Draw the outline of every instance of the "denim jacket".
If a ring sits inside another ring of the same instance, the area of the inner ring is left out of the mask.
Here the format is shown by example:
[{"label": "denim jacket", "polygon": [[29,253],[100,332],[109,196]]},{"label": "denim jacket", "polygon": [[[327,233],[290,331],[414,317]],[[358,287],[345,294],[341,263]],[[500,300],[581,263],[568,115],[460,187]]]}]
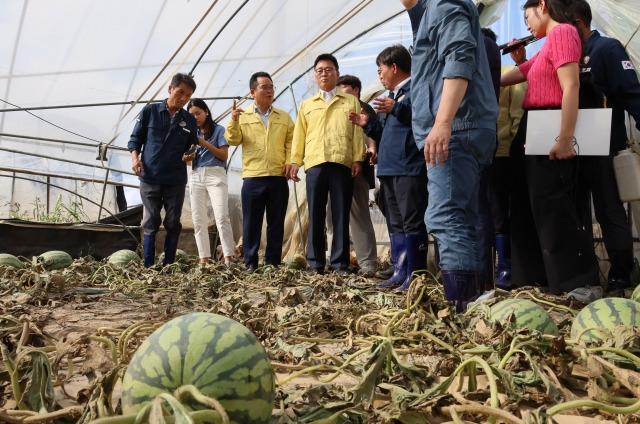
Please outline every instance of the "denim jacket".
[{"label": "denim jacket", "polygon": [[497,121],[498,109],[476,7],[471,0],[418,0],[417,4],[408,11],[412,26],[414,38],[414,51],[412,63],[413,130],[418,148],[423,149],[426,138],[433,126],[440,102],[445,79],[462,78],[470,82],[452,123],[452,131],[480,128],[495,130]]}]

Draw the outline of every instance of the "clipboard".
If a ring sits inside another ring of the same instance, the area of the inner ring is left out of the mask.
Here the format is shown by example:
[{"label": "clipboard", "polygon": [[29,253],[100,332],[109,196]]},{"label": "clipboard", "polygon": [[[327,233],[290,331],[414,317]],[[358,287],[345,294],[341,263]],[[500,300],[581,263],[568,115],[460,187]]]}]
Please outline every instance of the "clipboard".
[{"label": "clipboard", "polygon": [[[605,108],[579,109],[574,134],[576,141],[576,151],[579,156],[609,156],[612,110]],[[528,112],[525,151],[525,155],[548,155],[560,131],[561,119],[561,109],[554,110],[532,110]]]}]

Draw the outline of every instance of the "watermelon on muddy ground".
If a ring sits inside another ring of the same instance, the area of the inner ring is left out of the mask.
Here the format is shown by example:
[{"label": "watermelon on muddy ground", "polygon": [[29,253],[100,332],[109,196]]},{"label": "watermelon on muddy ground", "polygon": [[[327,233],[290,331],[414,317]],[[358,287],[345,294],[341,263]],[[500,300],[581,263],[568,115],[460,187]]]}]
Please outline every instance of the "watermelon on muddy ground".
[{"label": "watermelon on muddy ground", "polygon": [[44,253],[37,257],[37,261],[43,265],[47,271],[56,270],[67,268],[73,261],[72,257],[67,253],[63,251],[50,251]]},{"label": "watermelon on muddy ground", "polygon": [[[133,356],[123,379],[122,405],[124,414],[136,413],[160,393],[172,393],[179,387],[189,384],[196,386],[204,395],[217,399],[225,409],[232,423],[241,424],[269,423],[275,395],[274,377],[267,354],[258,340],[245,326],[227,317],[209,313],[191,313],[174,319],[160,327],[146,339]],[[192,409],[203,409],[197,403],[186,405]]]},{"label": "watermelon on muddy ground", "polygon": [[15,256],[7,253],[4,253],[0,254],[0,266],[10,266],[17,269],[22,269],[24,266],[20,260]]},{"label": "watermelon on muddy ground", "polygon": [[513,313],[515,318],[517,328],[527,328],[533,331],[536,330],[544,334],[557,335],[559,334],[557,325],[553,319],[545,309],[532,301],[525,299],[514,299],[506,299],[490,307],[490,320],[504,323],[508,316]]},{"label": "watermelon on muddy ground", "polygon": [[571,330],[571,338],[575,340],[580,335],[581,340],[592,341],[602,340],[607,336],[606,332],[594,330],[590,330],[583,333],[584,329],[595,327],[601,327],[612,333],[616,325],[640,326],[640,303],[629,299],[619,298],[602,298],[591,303],[584,307],[574,319]]},{"label": "watermelon on muddy ground", "polygon": [[127,249],[124,249],[117,251],[110,255],[107,261],[114,266],[118,267],[121,266],[125,266],[132,262],[139,263],[141,260],[137,253],[131,250]]}]

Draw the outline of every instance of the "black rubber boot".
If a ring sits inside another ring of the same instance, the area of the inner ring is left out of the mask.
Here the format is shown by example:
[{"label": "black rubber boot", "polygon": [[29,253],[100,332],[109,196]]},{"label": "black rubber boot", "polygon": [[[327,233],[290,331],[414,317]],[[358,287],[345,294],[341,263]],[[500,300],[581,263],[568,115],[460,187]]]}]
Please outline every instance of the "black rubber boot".
[{"label": "black rubber boot", "polygon": [[390,279],[376,285],[376,287],[384,289],[396,286],[402,285],[406,278],[407,264],[407,247],[405,233],[391,233],[390,236],[391,248],[393,252],[393,257],[395,258],[394,267],[394,272]]},{"label": "black rubber boot", "polygon": [[427,235],[418,233],[419,234],[406,234],[407,256],[407,266],[406,277],[402,285],[395,290],[397,292],[409,290],[412,280],[412,272],[420,270],[426,270],[427,266],[427,258],[428,244]]},{"label": "black rubber boot", "polygon": [[153,266],[155,262],[155,252],[156,234],[144,234],[143,245],[143,250],[144,264],[147,269]]},{"label": "black rubber boot", "polygon": [[474,300],[482,293],[479,287],[477,271],[457,270],[442,270],[442,280],[444,289],[445,299],[454,303],[458,313],[462,312],[470,301]]}]

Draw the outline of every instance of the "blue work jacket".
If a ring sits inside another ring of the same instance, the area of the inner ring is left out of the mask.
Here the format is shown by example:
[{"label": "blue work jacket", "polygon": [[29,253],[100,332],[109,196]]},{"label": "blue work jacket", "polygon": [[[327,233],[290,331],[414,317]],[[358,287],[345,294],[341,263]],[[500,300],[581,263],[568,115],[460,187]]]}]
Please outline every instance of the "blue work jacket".
[{"label": "blue work jacket", "polygon": [[144,168],[140,180],[149,184],[172,185],[187,185],[187,165],[182,160],[184,153],[193,145],[198,145],[197,133],[198,129],[196,119],[184,109],[180,109],[176,114],[172,125],[166,102],[149,104],[144,107],[139,116],[129,141],[128,146],[129,151],[138,150]]}]

